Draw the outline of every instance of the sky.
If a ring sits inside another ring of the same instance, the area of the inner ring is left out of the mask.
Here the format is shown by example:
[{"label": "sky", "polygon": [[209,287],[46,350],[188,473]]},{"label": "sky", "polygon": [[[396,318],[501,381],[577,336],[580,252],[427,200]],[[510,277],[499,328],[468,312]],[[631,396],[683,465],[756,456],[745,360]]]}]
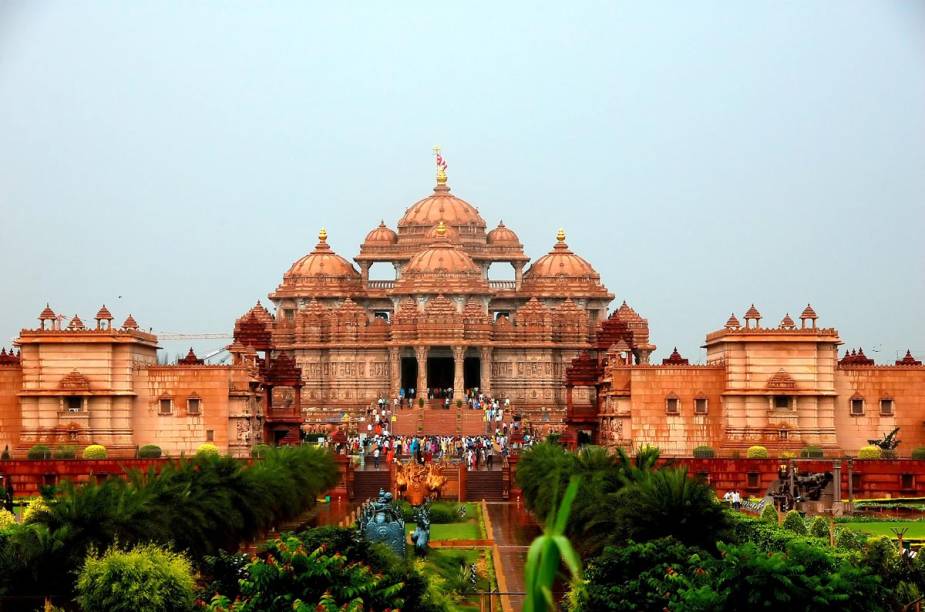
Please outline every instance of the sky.
[{"label": "sky", "polygon": [[[441,144],[453,193],[474,204],[492,228],[500,219],[517,232],[533,261],[549,251],[561,226],[572,249],[593,264],[610,290],[648,319],[658,359],[676,347],[693,362],[703,360],[703,337],[755,303],[769,327],[811,302],[824,326],[835,326],[848,347],[860,347],[880,362],[890,362],[907,349],[924,355],[925,249],[925,3],[908,1],[566,2],[45,2],[0,0],[0,345],[8,345],[45,307],[89,321],[104,302],[119,322],[129,313],[156,332],[228,333],[236,318],[277,286],[290,264],[311,250],[323,225],[335,251],[351,260],[367,232],[384,219],[393,229],[407,206],[430,193],[434,183],[432,146]],[[202,354],[226,343],[216,339],[189,342]]]}]

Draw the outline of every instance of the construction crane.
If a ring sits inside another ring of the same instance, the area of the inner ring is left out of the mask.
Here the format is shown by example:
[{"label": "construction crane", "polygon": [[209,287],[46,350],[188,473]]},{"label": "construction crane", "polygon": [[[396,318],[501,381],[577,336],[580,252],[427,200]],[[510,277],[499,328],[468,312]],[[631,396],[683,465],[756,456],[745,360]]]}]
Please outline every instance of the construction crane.
[{"label": "construction crane", "polygon": [[226,333],[190,333],[168,332],[161,332],[156,334],[159,340],[180,340],[215,339],[232,339],[233,335]]}]

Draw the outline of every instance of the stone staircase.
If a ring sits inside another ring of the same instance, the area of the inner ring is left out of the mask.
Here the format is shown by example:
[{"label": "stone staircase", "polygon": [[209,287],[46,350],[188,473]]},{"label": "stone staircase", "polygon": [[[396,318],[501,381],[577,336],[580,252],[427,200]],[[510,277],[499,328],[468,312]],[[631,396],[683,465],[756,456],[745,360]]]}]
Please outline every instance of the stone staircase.
[{"label": "stone staircase", "polygon": [[466,473],[466,500],[471,501],[505,501],[503,474],[503,470],[480,470],[470,471]]},{"label": "stone staircase", "polygon": [[383,470],[358,470],[353,473],[354,478],[353,499],[357,501],[363,501],[377,497],[380,489],[387,491],[391,489],[390,472],[384,468]]}]

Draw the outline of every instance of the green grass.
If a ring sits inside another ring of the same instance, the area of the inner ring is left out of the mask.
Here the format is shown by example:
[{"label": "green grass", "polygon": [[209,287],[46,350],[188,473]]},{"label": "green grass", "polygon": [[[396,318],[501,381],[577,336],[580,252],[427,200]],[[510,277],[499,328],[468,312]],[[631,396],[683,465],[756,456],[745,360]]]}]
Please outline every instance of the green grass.
[{"label": "green grass", "polygon": [[925,521],[864,521],[862,522],[848,522],[838,523],[838,527],[844,527],[876,536],[881,536],[896,537],[890,528],[901,529],[907,529],[904,537],[909,538],[925,538]]},{"label": "green grass", "polygon": [[[430,541],[441,540],[474,540],[481,539],[481,535],[478,523],[474,519],[463,523],[435,524],[431,524],[430,537]],[[416,529],[414,523],[406,523],[406,532],[409,533]]]}]

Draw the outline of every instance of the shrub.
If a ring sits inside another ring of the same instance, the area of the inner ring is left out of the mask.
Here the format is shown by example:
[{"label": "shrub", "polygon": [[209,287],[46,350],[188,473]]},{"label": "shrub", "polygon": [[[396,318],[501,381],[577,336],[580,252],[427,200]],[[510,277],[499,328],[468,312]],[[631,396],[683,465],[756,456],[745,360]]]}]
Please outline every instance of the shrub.
[{"label": "shrub", "polygon": [[72,459],[76,458],[77,450],[75,446],[69,445],[63,445],[65,446],[60,446],[55,449],[53,455],[54,459]]},{"label": "shrub", "polygon": [[39,460],[50,459],[52,455],[50,448],[46,445],[42,444],[36,444],[29,449],[27,456],[29,460]]},{"label": "shrub", "polygon": [[159,446],[151,444],[147,444],[139,448],[138,453],[138,458],[143,459],[151,459],[160,458],[162,455],[162,450]]},{"label": "shrub", "polygon": [[783,528],[799,535],[808,535],[808,532],[805,521],[801,515],[796,510],[791,510],[786,513],[782,525]]},{"label": "shrub", "polygon": [[261,458],[265,457],[267,453],[271,448],[268,444],[258,444],[251,448],[250,454],[252,458]]},{"label": "shrub", "polygon": [[868,537],[860,532],[845,528],[841,528],[836,530],[835,538],[837,547],[852,550],[859,551],[863,549]]},{"label": "shrub", "polygon": [[22,523],[28,523],[35,522],[49,512],[50,508],[44,498],[40,497],[37,497],[30,500],[22,514]]},{"label": "shrub", "polygon": [[809,527],[809,534],[815,537],[827,539],[830,537],[830,529],[828,520],[822,516],[816,516],[811,521]]},{"label": "shrub", "polygon": [[882,450],[880,447],[872,445],[866,445],[868,446],[861,447],[858,453],[858,459],[880,459],[882,455]]},{"label": "shrub", "polygon": [[715,458],[715,451],[712,447],[705,445],[694,447],[693,452],[693,456],[696,458]]},{"label": "shrub", "polygon": [[779,524],[779,517],[778,512],[773,503],[769,503],[764,506],[759,517],[761,521],[776,526]]},{"label": "shrub", "polygon": [[11,459],[11,455],[9,450],[9,446],[5,445],[4,449],[0,455],[0,460],[5,461],[7,461]]},{"label": "shrub", "polygon": [[748,447],[746,454],[747,458],[752,459],[765,459],[769,457],[768,451],[766,447],[758,445]]},{"label": "shrub", "polygon": [[130,611],[141,610],[163,612],[191,610],[194,603],[194,582],[191,563],[184,555],[164,550],[154,545],[140,545],[127,551],[110,548],[101,558],[91,553],[86,559],[77,581],[78,602],[84,610]]},{"label": "shrub", "polygon": [[196,451],[196,456],[219,456],[220,454],[218,448],[212,443],[206,443],[200,444]]},{"label": "shrub", "polygon": [[913,450],[911,454],[911,458],[920,460],[925,459],[925,447],[918,447]]},{"label": "shrub", "polygon": [[898,454],[897,450],[893,449],[881,449],[881,458],[886,459],[894,459],[898,458]]},{"label": "shrub", "polygon": [[797,457],[797,453],[793,451],[781,451],[779,454],[779,458],[787,460],[796,458]]},{"label": "shrub", "polygon": [[823,458],[824,454],[823,449],[817,446],[809,445],[800,450],[800,455],[802,458],[819,459]]},{"label": "shrub", "polygon": [[0,532],[5,530],[16,524],[16,519],[14,515],[9,511],[4,508],[0,508]]},{"label": "shrub", "polygon": [[82,455],[84,459],[104,459],[108,457],[107,449],[103,445],[93,444],[85,448]]}]

